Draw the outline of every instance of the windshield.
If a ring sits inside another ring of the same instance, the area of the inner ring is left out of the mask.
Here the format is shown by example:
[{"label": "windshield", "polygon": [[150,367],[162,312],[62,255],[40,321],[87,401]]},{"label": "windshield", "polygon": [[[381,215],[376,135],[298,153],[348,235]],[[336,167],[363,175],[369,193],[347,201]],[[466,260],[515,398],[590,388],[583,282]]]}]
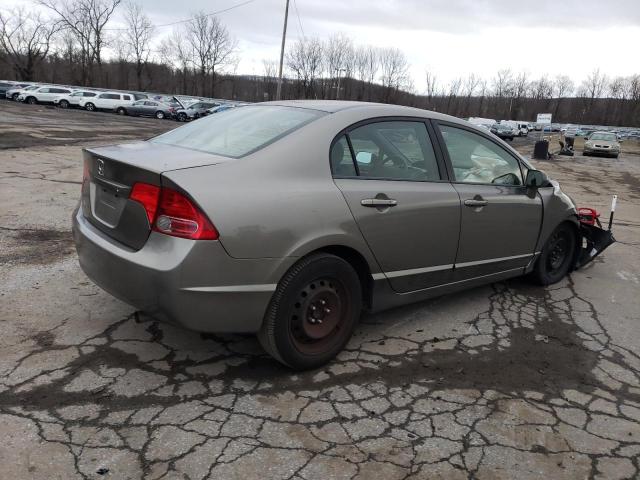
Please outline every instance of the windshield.
[{"label": "windshield", "polygon": [[215,115],[209,116],[151,139],[154,142],[177,146],[229,157],[236,158],[249,154],[281,138],[327,113],[308,109],[280,106],[249,106],[243,108],[229,109]]},{"label": "windshield", "polygon": [[589,140],[610,141],[616,141],[617,139],[616,135],[615,134],[605,133],[595,133],[590,136]]}]

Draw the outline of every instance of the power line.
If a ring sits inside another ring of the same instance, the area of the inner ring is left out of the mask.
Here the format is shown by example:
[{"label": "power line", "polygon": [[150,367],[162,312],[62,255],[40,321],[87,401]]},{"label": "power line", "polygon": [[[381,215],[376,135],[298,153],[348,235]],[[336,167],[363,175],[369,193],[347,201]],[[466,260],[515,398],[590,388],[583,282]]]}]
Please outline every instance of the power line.
[{"label": "power line", "polygon": [[[215,16],[216,15],[227,12],[246,5],[254,2],[257,0],[247,0],[245,1],[220,10],[205,14],[205,17]],[[192,19],[186,19],[163,24],[155,25],[156,28],[160,28],[189,22]],[[103,30],[116,31],[125,31],[129,28],[106,28]]]},{"label": "power line", "polygon": [[302,25],[298,9],[296,0],[293,0],[294,7],[298,21],[299,26],[303,39],[306,40],[306,38]]}]

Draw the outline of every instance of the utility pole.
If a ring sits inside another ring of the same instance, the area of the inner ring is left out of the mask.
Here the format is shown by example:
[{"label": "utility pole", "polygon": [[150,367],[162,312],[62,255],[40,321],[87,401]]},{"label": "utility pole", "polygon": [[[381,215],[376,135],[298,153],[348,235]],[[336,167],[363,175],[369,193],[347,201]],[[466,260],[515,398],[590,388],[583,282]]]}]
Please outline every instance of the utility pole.
[{"label": "utility pole", "polygon": [[276,100],[280,100],[281,98],[282,81],[283,73],[283,62],[284,56],[286,35],[288,16],[289,4],[289,0],[286,0],[286,6],[285,11],[284,24],[282,38],[280,59],[279,68],[279,75],[278,79],[276,96]]},{"label": "utility pole", "polygon": [[336,69],[337,77],[337,81],[336,96],[336,100],[340,99],[339,98],[340,84],[341,76],[340,76],[342,72],[346,72],[346,69],[342,68],[338,68]]}]

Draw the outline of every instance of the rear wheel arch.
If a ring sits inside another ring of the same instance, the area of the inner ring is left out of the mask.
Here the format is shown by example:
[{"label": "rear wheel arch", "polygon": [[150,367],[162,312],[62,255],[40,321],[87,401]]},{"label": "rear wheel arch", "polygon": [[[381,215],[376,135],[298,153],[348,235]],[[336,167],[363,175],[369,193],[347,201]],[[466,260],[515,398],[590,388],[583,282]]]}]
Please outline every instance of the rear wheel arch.
[{"label": "rear wheel arch", "polygon": [[370,309],[372,305],[373,282],[370,265],[362,254],[353,248],[341,245],[330,245],[316,250],[307,254],[326,253],[331,254],[343,259],[352,266],[358,275],[361,286],[363,298],[363,306]]}]

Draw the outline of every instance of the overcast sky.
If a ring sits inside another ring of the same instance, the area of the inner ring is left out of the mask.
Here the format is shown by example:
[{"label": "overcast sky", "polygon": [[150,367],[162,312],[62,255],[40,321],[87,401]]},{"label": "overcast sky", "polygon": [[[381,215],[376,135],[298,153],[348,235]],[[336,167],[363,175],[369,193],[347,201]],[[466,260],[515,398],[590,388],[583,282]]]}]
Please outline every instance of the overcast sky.
[{"label": "overcast sky", "polygon": [[[359,44],[401,48],[408,57],[415,86],[419,93],[424,90],[424,73],[427,68],[434,71],[440,83],[446,83],[454,78],[471,72],[489,79],[499,69],[510,68],[514,71],[527,71],[534,78],[545,72],[550,78],[560,73],[568,74],[577,83],[597,66],[611,76],[640,73],[640,0],[352,0],[291,0],[287,42],[291,42],[303,35],[324,38],[341,31]],[[285,0],[254,0],[248,4],[220,14],[220,18],[237,39],[240,49],[238,73],[262,74],[262,59],[277,60],[279,52]],[[194,11],[213,12],[237,5],[247,0],[138,0],[155,24],[163,24],[186,18]],[[0,4],[26,4],[27,0],[0,0]],[[158,35],[169,33],[172,27],[158,28]],[[122,16],[114,18],[113,27],[122,22]]]}]

